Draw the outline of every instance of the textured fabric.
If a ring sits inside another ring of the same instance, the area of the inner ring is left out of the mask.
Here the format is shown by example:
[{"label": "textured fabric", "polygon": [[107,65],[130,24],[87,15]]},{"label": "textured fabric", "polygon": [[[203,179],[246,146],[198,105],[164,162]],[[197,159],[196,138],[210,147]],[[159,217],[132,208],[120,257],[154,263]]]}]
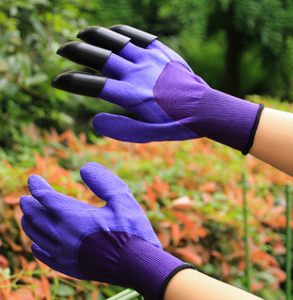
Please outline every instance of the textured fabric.
[{"label": "textured fabric", "polygon": [[193,73],[185,61],[176,53],[155,39],[146,49],[134,45],[130,42],[120,51],[119,55],[111,54],[102,71],[108,78],[102,91],[100,97],[108,101],[119,105],[138,114],[140,120],[133,120],[126,117],[101,113],[95,116],[93,123],[94,127],[99,133],[122,141],[141,142],[193,139],[200,137],[207,137],[242,151],[246,148],[260,106],[212,89],[208,85],[203,79]]},{"label": "textured fabric", "polygon": [[153,89],[158,78],[167,64],[172,60],[180,62],[190,73],[192,71],[180,56],[160,42],[155,39],[146,49],[136,46],[130,42],[120,51],[119,55],[112,53],[108,60],[101,71],[108,77],[104,87],[99,97],[126,109],[137,113],[139,117],[139,121],[131,119],[126,117],[102,113],[95,116],[93,123],[94,128],[101,134],[123,141],[141,142],[141,143],[154,141],[171,140],[183,140],[197,138],[197,135],[190,129],[175,121],[164,111],[160,107],[155,100],[153,94]]},{"label": "textured fabric", "polygon": [[171,61],[167,64],[159,77],[153,90],[154,98],[161,108],[176,122],[191,116],[196,111],[196,107],[198,103],[209,88],[209,86],[200,78],[188,70],[180,63]]},{"label": "textured fabric", "polygon": [[181,123],[193,130],[197,131],[198,135],[210,138],[214,140],[230,146],[239,150],[244,150],[249,139],[253,125],[255,121],[257,113],[259,109],[259,105],[245,101],[240,99],[212,89],[209,89],[198,103],[196,109],[196,113],[193,114],[188,118],[180,120]]},{"label": "textured fabric", "polygon": [[88,163],[81,168],[81,177],[86,184],[97,196],[106,201],[106,206],[99,208],[77,200],[57,192],[41,177],[36,175],[30,176],[28,182],[32,196],[22,196],[20,200],[20,206],[24,214],[22,218],[22,226],[26,234],[33,240],[32,251],[37,258],[52,268],[70,276],[80,279],[95,280],[128,287],[137,288],[138,292],[150,299],[158,299],[160,288],[171,271],[184,263],[163,251],[147,217],[133,196],[127,185],[113,173],[97,163]]},{"label": "textured fabric", "polygon": [[[86,237],[80,245],[78,257],[78,264],[81,271],[87,279],[101,281],[127,287],[133,288],[145,297],[145,299],[158,299],[162,285],[170,273],[179,266],[183,265],[182,261],[156,247],[152,244],[145,241],[137,236],[122,232],[98,232]],[[99,274],[103,274],[102,281]]]}]

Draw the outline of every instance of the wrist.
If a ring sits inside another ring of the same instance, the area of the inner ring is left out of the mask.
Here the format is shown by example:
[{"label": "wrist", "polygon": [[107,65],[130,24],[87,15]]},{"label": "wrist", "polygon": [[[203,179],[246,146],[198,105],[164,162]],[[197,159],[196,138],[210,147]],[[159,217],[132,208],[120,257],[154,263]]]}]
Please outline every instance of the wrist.
[{"label": "wrist", "polygon": [[120,275],[123,280],[123,285],[133,288],[142,295],[143,295],[146,300],[156,300],[163,299],[164,293],[167,286],[172,277],[177,274],[181,270],[187,268],[193,268],[193,266],[186,264],[177,258],[150,243],[145,241],[138,237],[134,236],[124,247],[121,257],[120,270]]}]

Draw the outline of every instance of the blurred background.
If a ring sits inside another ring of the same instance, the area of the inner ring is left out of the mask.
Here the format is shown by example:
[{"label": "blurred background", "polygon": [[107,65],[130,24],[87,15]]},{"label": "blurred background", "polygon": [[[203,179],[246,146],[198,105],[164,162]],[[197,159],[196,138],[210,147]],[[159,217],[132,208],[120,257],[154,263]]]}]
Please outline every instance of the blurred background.
[{"label": "blurred background", "polygon": [[[293,183],[292,178],[281,173],[249,156],[245,157],[233,149],[205,140],[139,145],[119,142],[100,137],[92,128],[91,122],[95,114],[103,111],[128,115],[127,111],[101,100],[69,94],[51,87],[52,80],[62,72],[84,69],[57,55],[56,50],[64,43],[76,40],[77,33],[85,27],[95,25],[107,27],[116,24],[127,24],[159,36],[160,40],[179,53],[197,74],[203,78],[211,87],[270,107],[293,112],[293,4],[292,0],[60,0],[0,0],[0,299],[85,299],[102,300],[115,294],[122,289],[98,283],[76,281],[50,269],[34,259],[30,249],[31,242],[22,231],[20,224],[19,198],[24,194],[28,194],[27,179],[30,174],[41,174],[59,191],[97,206],[102,205],[102,201],[96,197],[81,183],[79,168],[88,161],[97,161],[112,170],[128,184],[151,221],[165,250],[195,265],[197,269],[211,276],[252,292],[269,300],[285,299],[285,230],[286,224],[284,187],[287,181]],[[248,195],[252,278],[250,289],[245,276],[246,270],[243,216],[242,174],[243,170],[248,174],[249,191]]]}]

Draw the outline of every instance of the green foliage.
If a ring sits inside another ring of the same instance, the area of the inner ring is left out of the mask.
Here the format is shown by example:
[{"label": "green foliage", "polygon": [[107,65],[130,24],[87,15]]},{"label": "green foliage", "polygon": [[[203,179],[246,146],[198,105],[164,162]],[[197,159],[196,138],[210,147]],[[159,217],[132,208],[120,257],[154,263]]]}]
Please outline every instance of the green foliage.
[{"label": "green foliage", "polygon": [[81,1],[47,1],[43,0],[11,1],[0,0],[0,72],[1,76],[0,83],[0,129],[0,146],[10,148],[15,143],[19,143],[22,138],[20,131],[22,125],[30,123],[32,119],[42,128],[53,126],[59,129],[63,129],[73,124],[72,112],[78,108],[79,102],[84,101],[79,97],[66,94],[51,88],[50,84],[53,78],[59,73],[77,67],[67,61],[60,59],[55,53],[59,46],[75,36],[80,28],[87,26],[89,17],[97,8],[97,1],[87,1],[86,5]]},{"label": "green foliage", "polygon": [[[209,1],[210,5],[210,10],[208,18],[208,38],[219,31],[225,31],[227,35],[227,45],[238,45],[238,50],[226,57],[226,63],[230,60],[232,56],[238,55],[238,60],[241,60],[243,54],[251,52],[257,64],[261,61],[259,68],[266,76],[254,77],[256,89],[252,91],[254,93],[268,94],[272,96],[277,96],[292,101],[292,76],[293,68],[291,39],[293,34],[293,27],[292,23],[293,13],[293,5],[292,1],[273,0],[263,0],[259,1],[255,0],[244,1],[238,0],[220,0],[216,1]],[[240,77],[240,84],[245,85],[247,78],[249,78],[249,69],[255,67],[252,60],[246,68],[235,66],[236,72]],[[248,88],[238,92],[242,97],[251,92]],[[229,35],[229,26],[233,26],[235,31],[235,36]]]}]

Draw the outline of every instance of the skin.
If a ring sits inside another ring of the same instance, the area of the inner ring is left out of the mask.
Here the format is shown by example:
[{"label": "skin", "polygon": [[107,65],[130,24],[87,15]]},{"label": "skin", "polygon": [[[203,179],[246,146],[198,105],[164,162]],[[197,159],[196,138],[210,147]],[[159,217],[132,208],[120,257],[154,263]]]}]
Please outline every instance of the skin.
[{"label": "skin", "polygon": [[262,114],[258,128],[255,137],[254,144],[249,153],[255,157],[286,173],[291,176],[293,176],[293,114],[268,108],[265,108]]},{"label": "skin", "polygon": [[189,300],[254,300],[260,300],[260,298],[240,289],[217,280],[210,277],[194,270],[189,269],[185,269],[176,274],[171,280],[167,287],[166,292],[165,290],[164,300],[176,300],[180,299]]}]

